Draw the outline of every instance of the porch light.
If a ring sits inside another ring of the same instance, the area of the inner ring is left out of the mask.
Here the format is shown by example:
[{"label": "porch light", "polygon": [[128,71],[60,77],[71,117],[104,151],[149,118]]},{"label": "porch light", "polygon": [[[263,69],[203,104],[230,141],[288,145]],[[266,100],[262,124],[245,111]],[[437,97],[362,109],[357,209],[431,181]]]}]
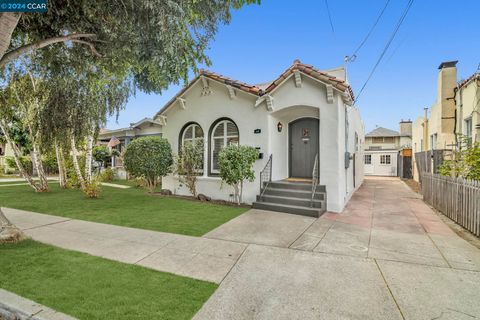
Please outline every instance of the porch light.
[{"label": "porch light", "polygon": [[277,127],[278,132],[281,132],[283,128],[283,124],[280,122],[278,122]]}]

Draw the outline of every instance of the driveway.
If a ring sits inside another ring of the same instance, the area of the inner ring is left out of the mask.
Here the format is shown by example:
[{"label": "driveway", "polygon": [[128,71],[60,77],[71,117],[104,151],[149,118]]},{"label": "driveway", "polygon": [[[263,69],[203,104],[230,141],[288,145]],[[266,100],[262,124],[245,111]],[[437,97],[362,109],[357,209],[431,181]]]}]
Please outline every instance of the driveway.
[{"label": "driveway", "polygon": [[[252,211],[225,224],[205,236],[219,239],[251,243],[214,294],[197,314],[196,319],[480,319],[480,251],[459,237],[412,191],[401,180],[389,178],[368,178],[352,198],[342,214],[328,213],[313,221],[294,216],[258,211]],[[276,219],[291,219],[292,229],[275,227]],[[255,229],[255,217],[260,222]],[[277,229],[277,236],[271,229]]]}]

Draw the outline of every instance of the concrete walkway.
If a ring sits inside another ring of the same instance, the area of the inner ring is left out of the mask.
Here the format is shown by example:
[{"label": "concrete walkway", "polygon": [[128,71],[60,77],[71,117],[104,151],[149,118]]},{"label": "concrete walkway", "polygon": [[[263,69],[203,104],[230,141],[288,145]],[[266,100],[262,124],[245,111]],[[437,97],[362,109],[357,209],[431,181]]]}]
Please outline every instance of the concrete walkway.
[{"label": "concrete walkway", "polygon": [[420,198],[398,179],[368,178],[353,197],[342,214],[327,213],[318,219],[265,211],[251,210],[199,238],[115,226],[6,209],[7,216],[36,240],[128,263],[138,264],[154,269],[220,283],[219,288],[196,315],[195,319],[468,319],[480,318],[480,251],[456,235]]},{"label": "concrete walkway", "polygon": [[115,183],[111,183],[101,182],[101,185],[110,187],[124,189],[128,189],[132,187],[128,185],[117,184]]},{"label": "concrete walkway", "polygon": [[[340,214],[327,213],[315,221],[291,243],[294,236],[288,237],[285,228],[276,228],[273,214],[259,211],[248,213],[227,223],[205,236],[239,240],[245,242],[250,236],[251,244],[214,294],[194,319],[433,319],[480,319],[480,251],[453,233],[425,203],[400,180],[388,178],[369,178],[353,196],[344,212]],[[274,237],[270,226],[264,234],[257,228],[254,233],[250,229],[257,219],[261,226],[269,226],[269,219],[278,231],[278,239]],[[265,234],[270,237],[269,241],[278,247],[259,245],[265,243]],[[298,217],[297,226],[303,222]]]}]

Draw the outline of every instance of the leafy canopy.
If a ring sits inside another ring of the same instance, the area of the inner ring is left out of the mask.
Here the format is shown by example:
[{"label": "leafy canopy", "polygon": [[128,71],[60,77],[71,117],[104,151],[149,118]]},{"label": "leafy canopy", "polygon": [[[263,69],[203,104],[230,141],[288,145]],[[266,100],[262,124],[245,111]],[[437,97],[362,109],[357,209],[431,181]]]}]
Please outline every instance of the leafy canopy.
[{"label": "leafy canopy", "polygon": [[[77,61],[96,60],[113,73],[131,77],[135,87],[147,92],[159,92],[171,83],[177,83],[181,80],[187,81],[189,69],[196,71],[198,64],[210,64],[209,60],[205,53],[209,42],[214,36],[220,24],[228,23],[231,18],[231,10],[240,8],[246,4],[259,3],[259,0],[193,0],[161,1],[151,0],[129,1],[104,1],[100,3],[94,0],[70,1],[50,0],[48,13],[30,13],[22,14],[13,35],[9,50],[11,54],[23,46],[33,44],[44,44],[46,40],[78,34],[84,35],[76,38],[69,38],[64,45],[54,44],[49,47],[62,47],[76,56]],[[55,52],[50,50],[41,50],[45,62],[56,58]]]},{"label": "leafy canopy", "polygon": [[246,146],[230,145],[222,150],[219,155],[220,178],[229,185],[236,185],[246,180],[253,181],[255,178],[253,167],[254,162],[258,159],[258,152],[254,147]]}]

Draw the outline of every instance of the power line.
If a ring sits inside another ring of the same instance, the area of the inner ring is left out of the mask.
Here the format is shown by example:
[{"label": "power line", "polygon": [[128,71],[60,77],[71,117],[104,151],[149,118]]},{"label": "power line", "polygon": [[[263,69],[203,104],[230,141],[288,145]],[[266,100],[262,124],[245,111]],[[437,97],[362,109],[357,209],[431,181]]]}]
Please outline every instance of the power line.
[{"label": "power line", "polygon": [[368,39],[373,32],[384,13],[390,1],[391,0],[387,0],[383,8],[379,14],[377,18],[374,23],[365,37],[353,53],[353,54],[349,56],[349,61],[354,61],[360,49],[361,49]]},{"label": "power line", "polygon": [[393,32],[383,50],[381,54],[375,64],[367,79],[358,94],[354,102],[358,101],[359,98],[379,65],[385,55],[385,54],[393,41],[396,35],[407,15],[414,1],[415,0],[409,0],[409,1],[398,22]]},{"label": "power line", "polygon": [[328,16],[330,25],[331,27],[332,33],[335,33],[334,27],[331,14],[328,2],[328,0],[325,0],[325,4],[327,11]]}]

